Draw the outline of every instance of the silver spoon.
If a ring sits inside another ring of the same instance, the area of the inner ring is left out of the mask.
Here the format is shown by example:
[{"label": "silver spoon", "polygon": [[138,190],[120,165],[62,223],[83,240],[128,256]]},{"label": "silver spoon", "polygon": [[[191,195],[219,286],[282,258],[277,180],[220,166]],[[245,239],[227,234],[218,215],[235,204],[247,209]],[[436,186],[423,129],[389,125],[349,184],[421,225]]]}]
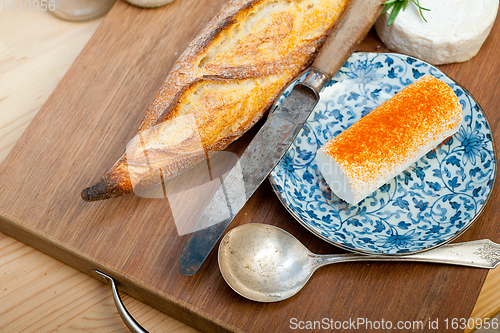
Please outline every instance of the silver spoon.
[{"label": "silver spoon", "polygon": [[316,269],[327,264],[354,261],[415,261],[450,264],[493,269],[500,261],[500,245],[486,239],[482,240],[444,245],[437,248],[416,254],[396,256],[372,256],[350,253],[346,254],[318,255],[312,253],[290,234],[282,229],[269,225],[251,223],[234,228],[227,233],[220,244],[218,256],[220,270],[225,280],[234,291],[251,300],[262,302],[272,302],[284,300],[296,294],[307,282]]}]

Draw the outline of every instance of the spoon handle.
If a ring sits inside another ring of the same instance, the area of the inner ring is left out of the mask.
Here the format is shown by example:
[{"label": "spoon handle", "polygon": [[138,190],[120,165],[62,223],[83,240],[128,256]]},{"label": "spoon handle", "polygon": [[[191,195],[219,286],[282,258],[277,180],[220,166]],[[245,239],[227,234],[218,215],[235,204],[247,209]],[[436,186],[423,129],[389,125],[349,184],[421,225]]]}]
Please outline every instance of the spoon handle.
[{"label": "spoon handle", "polygon": [[500,263],[500,245],[488,239],[474,241],[450,244],[441,246],[437,248],[419,253],[407,255],[394,255],[390,256],[378,255],[362,255],[353,253],[329,255],[315,255],[315,267],[319,267],[333,263],[349,262],[356,261],[410,261],[449,264],[473,267],[493,269]]}]

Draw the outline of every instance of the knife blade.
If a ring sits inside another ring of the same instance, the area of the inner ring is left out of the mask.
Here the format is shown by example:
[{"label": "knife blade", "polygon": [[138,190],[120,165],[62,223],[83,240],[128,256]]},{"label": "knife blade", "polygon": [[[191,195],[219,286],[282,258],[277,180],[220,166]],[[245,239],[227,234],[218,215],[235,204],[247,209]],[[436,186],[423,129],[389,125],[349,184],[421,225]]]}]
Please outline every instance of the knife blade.
[{"label": "knife blade", "polygon": [[[214,195],[206,206],[197,223],[196,231],[191,234],[184,248],[179,261],[179,269],[182,274],[190,276],[196,273],[226,229],[247,201],[281,159],[309,116],[319,99],[319,93],[322,88],[336,73],[342,66],[354,50],[357,45],[366,35],[382,11],[384,0],[351,0],[348,7],[328,37],[312,65],[309,73],[303,81],[297,84],[283,101],[272,113],[242,154],[237,164],[229,171]],[[239,185],[242,181],[244,185],[244,192]]]}]

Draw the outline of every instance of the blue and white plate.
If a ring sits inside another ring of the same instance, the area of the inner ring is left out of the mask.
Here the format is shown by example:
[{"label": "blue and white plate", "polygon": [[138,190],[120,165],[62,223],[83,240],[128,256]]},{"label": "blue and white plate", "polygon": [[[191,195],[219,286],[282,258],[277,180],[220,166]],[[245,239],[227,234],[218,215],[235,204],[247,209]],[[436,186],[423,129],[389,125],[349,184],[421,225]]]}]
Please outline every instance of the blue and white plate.
[{"label": "blue and white plate", "polygon": [[[274,190],[285,207],[303,226],[322,239],[347,250],[370,254],[405,254],[423,251],[444,244],[459,236],[476,220],[486,203],[492,190],[496,174],[496,157],[489,124],[480,106],[468,92],[432,65],[405,55],[376,53],[354,53],[332,81],[322,90],[320,101],[284,157],[269,176]],[[331,192],[319,171],[315,159],[317,149],[340,133],[380,104],[424,74],[430,74],[449,84],[458,96],[464,112],[464,119],[458,133],[446,141],[436,150],[424,157],[355,206],[350,205],[339,199]]]}]

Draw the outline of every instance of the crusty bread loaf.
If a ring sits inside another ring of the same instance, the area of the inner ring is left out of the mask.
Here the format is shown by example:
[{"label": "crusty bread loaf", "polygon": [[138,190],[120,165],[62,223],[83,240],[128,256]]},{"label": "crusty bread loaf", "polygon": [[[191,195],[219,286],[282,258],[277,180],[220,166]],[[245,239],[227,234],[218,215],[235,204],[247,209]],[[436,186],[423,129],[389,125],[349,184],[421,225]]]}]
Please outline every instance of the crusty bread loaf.
[{"label": "crusty bread loaf", "polygon": [[142,120],[138,134],[132,139],[125,152],[112,168],[94,185],[82,190],[82,198],[87,201],[101,200],[130,193],[135,189],[141,189],[171,177],[200,161],[210,152],[223,149],[246,132],[262,117],[285,86],[310,65],[326,36],[348,4],[348,0],[234,0],[229,2],[182,54]]}]

